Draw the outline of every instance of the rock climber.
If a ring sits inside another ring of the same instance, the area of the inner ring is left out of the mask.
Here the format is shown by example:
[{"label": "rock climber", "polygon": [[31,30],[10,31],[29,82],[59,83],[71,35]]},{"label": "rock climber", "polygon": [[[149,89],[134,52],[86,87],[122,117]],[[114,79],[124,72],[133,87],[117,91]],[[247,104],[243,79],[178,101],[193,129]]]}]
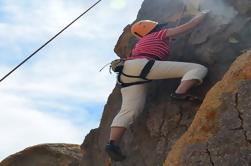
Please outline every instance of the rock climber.
[{"label": "rock climber", "polygon": [[110,139],[108,144],[104,148],[113,161],[121,161],[126,158],[124,154],[122,154],[119,143],[126,129],[132,124],[135,119],[143,110],[146,97],[146,82],[152,80],[174,78],[182,78],[178,88],[169,96],[173,99],[182,100],[194,100],[193,96],[189,95],[188,92],[192,87],[197,86],[203,82],[203,78],[207,75],[207,68],[199,64],[191,63],[167,61],[166,60],[170,52],[170,47],[169,43],[170,39],[185,32],[194,28],[199,25],[206,16],[209,11],[202,11],[188,22],[173,28],[167,28],[157,22],[149,20],[142,20],[135,23],[131,26],[131,33],[139,39],[132,51],[131,55],[126,59],[122,70],[118,76],[118,81],[121,85],[122,103],[121,109],[114,119],[111,125]]}]

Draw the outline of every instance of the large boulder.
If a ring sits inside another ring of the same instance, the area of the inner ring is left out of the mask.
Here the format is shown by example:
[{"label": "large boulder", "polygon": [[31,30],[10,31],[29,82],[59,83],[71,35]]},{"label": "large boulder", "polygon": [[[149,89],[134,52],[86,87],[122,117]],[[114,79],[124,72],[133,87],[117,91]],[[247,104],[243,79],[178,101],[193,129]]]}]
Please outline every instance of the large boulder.
[{"label": "large boulder", "polygon": [[43,145],[39,145],[28,148],[22,151],[12,155],[5,159],[0,163],[1,166],[79,166],[83,155],[82,154],[79,145],[63,144],[41,144]]},{"label": "large boulder", "polygon": [[169,153],[164,165],[167,166],[181,165],[188,166],[203,166],[207,165],[222,166],[250,166],[251,162],[251,93],[250,95],[251,87],[251,51],[238,58],[224,76],[222,80],[217,83],[208,93],[203,103],[197,113],[190,127],[174,145]]}]

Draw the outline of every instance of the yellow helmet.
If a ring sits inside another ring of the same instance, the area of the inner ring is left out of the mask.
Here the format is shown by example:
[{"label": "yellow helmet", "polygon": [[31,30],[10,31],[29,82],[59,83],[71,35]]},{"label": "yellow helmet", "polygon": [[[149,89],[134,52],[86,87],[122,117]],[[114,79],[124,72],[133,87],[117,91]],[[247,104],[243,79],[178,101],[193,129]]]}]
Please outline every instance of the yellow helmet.
[{"label": "yellow helmet", "polygon": [[131,28],[131,32],[134,36],[142,38],[140,37],[142,37],[146,35],[152,31],[158,24],[159,23],[154,21],[148,20],[142,20],[140,21],[139,21],[133,24]]}]

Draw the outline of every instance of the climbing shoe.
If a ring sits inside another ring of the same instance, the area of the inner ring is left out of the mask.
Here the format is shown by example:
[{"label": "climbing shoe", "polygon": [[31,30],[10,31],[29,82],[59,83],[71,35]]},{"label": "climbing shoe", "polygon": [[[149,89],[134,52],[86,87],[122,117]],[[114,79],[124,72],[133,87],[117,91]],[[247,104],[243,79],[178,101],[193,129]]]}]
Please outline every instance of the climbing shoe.
[{"label": "climbing shoe", "polygon": [[170,98],[174,100],[189,101],[198,103],[202,103],[202,99],[199,97],[194,95],[188,94],[183,94],[171,93],[170,97],[172,97]]},{"label": "climbing shoe", "polygon": [[121,161],[125,159],[126,158],[122,153],[119,147],[120,146],[115,145],[111,140],[105,147],[105,150],[113,161]]}]

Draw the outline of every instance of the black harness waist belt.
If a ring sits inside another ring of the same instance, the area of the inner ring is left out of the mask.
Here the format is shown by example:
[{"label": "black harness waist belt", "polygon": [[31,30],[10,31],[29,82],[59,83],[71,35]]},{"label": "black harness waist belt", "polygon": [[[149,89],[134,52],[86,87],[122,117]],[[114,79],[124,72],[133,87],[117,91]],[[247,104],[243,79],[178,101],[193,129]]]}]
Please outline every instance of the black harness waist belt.
[{"label": "black harness waist belt", "polygon": [[[149,60],[144,67],[141,72],[139,76],[134,76],[128,75],[122,72],[121,71],[118,75],[118,82],[121,86],[122,87],[126,87],[134,85],[142,84],[150,82],[152,80],[150,80],[146,78],[149,73],[155,62],[155,60]],[[123,75],[127,77],[134,78],[139,78],[144,79],[143,81],[139,81],[130,83],[123,83],[121,80],[121,75]]]}]

